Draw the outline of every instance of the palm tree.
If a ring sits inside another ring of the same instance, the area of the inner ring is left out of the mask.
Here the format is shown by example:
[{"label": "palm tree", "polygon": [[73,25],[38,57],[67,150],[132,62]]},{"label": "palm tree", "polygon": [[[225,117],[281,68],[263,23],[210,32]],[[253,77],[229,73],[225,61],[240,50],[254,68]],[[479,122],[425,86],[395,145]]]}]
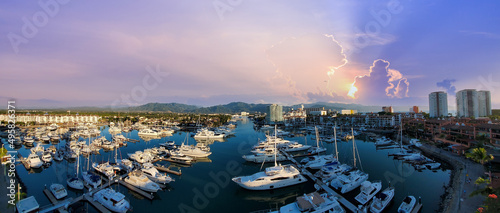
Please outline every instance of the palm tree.
[{"label": "palm tree", "polygon": [[495,158],[490,154],[489,156],[484,148],[483,148],[475,148],[470,152],[465,155],[467,156],[465,157],[470,158],[474,161],[479,163],[483,165],[487,162],[492,160]]}]

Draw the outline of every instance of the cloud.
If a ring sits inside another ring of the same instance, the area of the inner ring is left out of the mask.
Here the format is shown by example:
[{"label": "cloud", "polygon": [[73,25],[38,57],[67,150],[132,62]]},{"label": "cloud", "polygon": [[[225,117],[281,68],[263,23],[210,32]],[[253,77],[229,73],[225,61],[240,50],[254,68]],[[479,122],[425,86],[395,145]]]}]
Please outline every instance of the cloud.
[{"label": "cloud", "polygon": [[439,82],[436,83],[437,87],[443,88],[446,89],[447,93],[451,95],[455,95],[456,91],[456,90],[455,86],[451,85],[457,80],[453,79],[444,79],[443,81]]},{"label": "cloud", "polygon": [[400,99],[403,98],[408,97],[409,88],[410,84],[408,80],[400,71],[389,68],[391,62],[381,59],[376,59],[373,63],[369,70],[369,73],[365,75],[355,77],[352,88],[348,95],[353,98],[355,98],[365,102],[369,102],[374,103],[394,98]]}]

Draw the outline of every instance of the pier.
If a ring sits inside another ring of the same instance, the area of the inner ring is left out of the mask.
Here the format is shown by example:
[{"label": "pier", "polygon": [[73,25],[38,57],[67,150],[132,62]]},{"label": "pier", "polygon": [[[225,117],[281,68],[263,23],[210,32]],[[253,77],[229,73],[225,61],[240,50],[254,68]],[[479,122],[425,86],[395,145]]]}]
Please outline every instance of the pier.
[{"label": "pier", "polygon": [[165,172],[179,176],[183,175],[182,174],[182,172],[180,171],[174,171],[167,168],[160,166],[156,166],[155,164],[155,168],[160,171]]},{"label": "pier", "polygon": [[284,151],[281,151],[282,154],[286,156],[288,160],[292,161],[301,171],[304,175],[308,176],[311,179],[320,187],[328,193],[338,198],[339,203],[340,203],[351,212],[361,212],[361,210],[354,205],[339,194],[329,187],[327,185],[317,178],[310,172],[301,165],[288,153]]}]

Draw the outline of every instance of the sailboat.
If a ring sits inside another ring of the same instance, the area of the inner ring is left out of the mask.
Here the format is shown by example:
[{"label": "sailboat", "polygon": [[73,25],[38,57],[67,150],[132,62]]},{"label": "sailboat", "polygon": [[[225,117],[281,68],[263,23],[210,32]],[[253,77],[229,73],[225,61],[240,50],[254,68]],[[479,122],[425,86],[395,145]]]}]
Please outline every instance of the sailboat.
[{"label": "sailboat", "polygon": [[399,146],[400,150],[400,151],[396,153],[392,154],[395,157],[401,157],[408,156],[414,154],[414,152],[410,150],[407,150],[403,148],[403,144],[402,140],[403,136],[402,126],[402,122],[401,121],[400,132],[400,144],[399,142],[400,148]]},{"label": "sailboat", "polygon": [[68,187],[79,190],[83,190],[84,186],[83,181],[79,178],[78,173],[79,175],[79,157],[78,155],[77,162],[77,169],[76,176],[72,177],[67,180],[67,183]]},{"label": "sailboat", "polygon": [[[101,176],[98,175],[90,172],[90,156],[88,157],[87,166],[87,171],[82,172],[82,177],[85,183],[86,183],[95,188],[99,187],[100,184],[101,186],[102,181]],[[90,143],[91,138],[89,136],[89,145]]]},{"label": "sailboat", "polygon": [[[302,159],[300,163],[305,164],[305,168],[316,169],[321,169],[321,167],[327,164],[332,163],[337,161],[337,159],[332,155],[334,154],[328,155],[319,155],[319,153],[318,151],[317,153],[318,155],[310,156],[308,158]],[[319,150],[319,137],[317,128],[315,127],[316,135],[317,147]]]}]

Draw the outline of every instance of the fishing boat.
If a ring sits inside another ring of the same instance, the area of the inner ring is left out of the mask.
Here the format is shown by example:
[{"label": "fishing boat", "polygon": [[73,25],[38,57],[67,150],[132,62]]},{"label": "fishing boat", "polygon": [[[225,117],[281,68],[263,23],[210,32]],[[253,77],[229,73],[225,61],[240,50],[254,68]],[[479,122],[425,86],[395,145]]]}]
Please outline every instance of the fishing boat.
[{"label": "fishing boat", "polygon": [[395,189],[392,187],[388,187],[388,188],[384,190],[379,194],[377,194],[373,200],[370,205],[370,211],[373,213],[379,213],[383,211],[388,205],[393,198],[394,197]]},{"label": "fishing boat", "polygon": [[382,185],[381,181],[376,181],[372,182],[368,181],[364,181],[361,185],[361,190],[360,192],[355,198],[359,203],[363,205],[365,204],[373,198],[381,189]]},{"label": "fishing boat", "polygon": [[406,196],[401,204],[398,209],[398,213],[408,213],[412,212],[413,208],[414,208],[416,203],[416,199],[415,197],[410,195],[411,196]]},{"label": "fishing boat", "polygon": [[61,199],[67,196],[67,192],[64,186],[60,184],[55,183],[51,185],[50,185],[49,189],[56,199]]},{"label": "fishing boat", "polygon": [[333,213],[343,213],[346,211],[342,207],[335,196],[330,196],[326,193],[320,194],[317,192],[312,193],[308,194],[298,197],[294,203],[288,204],[282,207],[278,211],[272,212],[275,213],[326,213],[324,212]]},{"label": "fishing boat", "polygon": [[108,209],[114,212],[118,212],[122,213],[126,212],[130,209],[130,205],[128,201],[126,200],[124,195],[110,188],[106,188],[99,191],[94,194],[93,199],[101,204]]},{"label": "fishing boat", "polygon": [[160,186],[157,184],[151,181],[142,171],[138,170],[133,170],[135,171],[130,172],[128,176],[126,177],[124,181],[142,190],[149,192],[156,192],[160,190]]}]

